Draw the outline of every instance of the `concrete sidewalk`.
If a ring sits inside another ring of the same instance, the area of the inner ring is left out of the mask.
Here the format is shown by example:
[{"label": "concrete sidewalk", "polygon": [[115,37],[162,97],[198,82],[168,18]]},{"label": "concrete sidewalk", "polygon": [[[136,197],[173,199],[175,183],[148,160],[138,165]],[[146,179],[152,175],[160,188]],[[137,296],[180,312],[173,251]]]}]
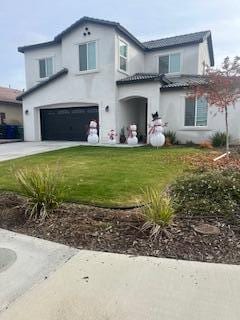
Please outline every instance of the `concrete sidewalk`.
[{"label": "concrete sidewalk", "polygon": [[36,238],[27,236],[1,229],[0,230],[0,249],[10,250],[15,254],[16,258],[7,270],[1,268],[1,265],[4,261],[4,251],[0,250],[1,257],[0,258],[0,316],[2,310],[3,310],[33,286],[44,280],[51,273],[56,271],[56,269],[63,265],[68,259],[78,252],[78,250],[57,243],[51,242]]},{"label": "concrete sidewalk", "polygon": [[40,142],[20,142],[5,144],[0,144],[0,162],[3,161],[19,158],[40,153],[62,149],[81,145],[81,143],[79,142],[65,141],[64,142],[58,141],[57,142],[51,141],[42,141]]},{"label": "concrete sidewalk", "polygon": [[87,251],[81,251],[72,258],[45,281],[34,287],[10,306],[8,310],[1,314],[0,320],[80,320],[201,320],[240,320],[240,305],[239,301],[240,289],[240,267],[238,266],[212,264],[145,257],[131,257],[124,255]]}]

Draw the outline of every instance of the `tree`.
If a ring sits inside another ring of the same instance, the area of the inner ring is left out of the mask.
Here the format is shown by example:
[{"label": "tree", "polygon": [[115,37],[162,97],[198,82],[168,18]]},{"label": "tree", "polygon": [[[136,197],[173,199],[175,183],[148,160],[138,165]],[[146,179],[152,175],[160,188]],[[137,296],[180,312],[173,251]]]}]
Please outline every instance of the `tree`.
[{"label": "tree", "polygon": [[227,56],[224,60],[221,68],[210,68],[209,66],[205,66],[205,72],[203,76],[203,81],[199,84],[191,88],[190,96],[194,98],[198,98],[203,96],[207,99],[209,107],[213,106],[217,108],[219,112],[225,113],[225,121],[226,143],[226,151],[228,155],[229,149],[229,130],[228,111],[229,107],[233,107],[236,103],[240,96],[240,57],[236,56],[232,61]]}]

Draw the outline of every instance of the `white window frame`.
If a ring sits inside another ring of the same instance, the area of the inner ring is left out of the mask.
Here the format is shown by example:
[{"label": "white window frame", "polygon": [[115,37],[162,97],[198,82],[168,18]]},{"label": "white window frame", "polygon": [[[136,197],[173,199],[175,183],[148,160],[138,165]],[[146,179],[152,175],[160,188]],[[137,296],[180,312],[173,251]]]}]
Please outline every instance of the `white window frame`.
[{"label": "white window frame", "polygon": [[[120,38],[118,39],[119,47],[118,45],[119,49],[119,60],[118,58],[119,62],[118,62],[119,64],[119,71],[123,73],[128,74],[128,60],[129,50],[129,46],[127,42]],[[126,57],[122,55],[121,54],[120,49],[120,45],[121,43],[125,44],[127,48],[127,55]],[[121,68],[121,58],[125,59],[126,61],[126,70],[122,69]]]},{"label": "white window frame", "polygon": [[207,110],[207,118],[206,125],[197,125],[197,102],[198,98],[196,96],[195,101],[195,110],[194,121],[194,125],[190,125],[190,126],[185,125],[185,121],[186,105],[186,101],[187,97],[185,97],[184,115],[184,127],[187,128],[206,128],[208,125],[208,107]]},{"label": "white window frame", "polygon": [[[38,70],[39,80],[41,81],[47,79],[55,73],[54,57],[55,56],[47,56],[45,57],[39,58],[37,59],[38,65]],[[47,75],[46,70],[46,65],[47,67],[46,61],[47,59],[51,59],[52,61],[52,74],[50,75],[48,75],[44,77],[40,77],[40,60],[45,60],[45,72]]]},{"label": "white window frame", "polygon": [[[177,51],[175,52],[174,52],[163,54],[158,55],[158,73],[159,71],[160,63],[159,61],[160,57],[168,56],[168,70],[167,74],[177,74],[181,73],[182,67],[182,52]],[[180,56],[180,70],[176,72],[170,72],[170,60],[171,60],[170,56],[175,54],[179,54]]]},{"label": "white window frame", "polygon": [[[81,74],[96,72],[98,71],[98,41],[96,40],[86,41],[88,42],[79,43],[77,44],[78,56],[78,73]],[[86,45],[87,51],[87,68],[88,66],[88,44],[90,43],[95,43],[96,52],[96,68],[92,69],[80,70],[80,54],[79,47],[82,45]]]}]

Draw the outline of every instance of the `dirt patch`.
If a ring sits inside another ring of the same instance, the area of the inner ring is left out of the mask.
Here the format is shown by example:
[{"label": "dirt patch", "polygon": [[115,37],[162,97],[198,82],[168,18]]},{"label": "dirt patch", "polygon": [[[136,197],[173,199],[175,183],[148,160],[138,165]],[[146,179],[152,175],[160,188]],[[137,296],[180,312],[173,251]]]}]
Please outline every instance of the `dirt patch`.
[{"label": "dirt patch", "polygon": [[[49,216],[46,221],[29,221],[25,218],[23,205],[24,203],[24,198],[11,194],[0,194],[0,227],[29,235],[61,243],[81,249],[96,250],[134,255],[140,255],[161,257],[212,262],[234,264],[240,264],[240,221],[227,221],[222,218],[204,217],[196,217],[192,218],[184,216],[175,218],[173,225],[161,234],[159,241],[153,242],[149,239],[148,234],[141,231],[141,227],[143,223],[139,215],[139,209],[125,210],[117,210],[105,209],[75,204],[64,204]],[[208,235],[200,234],[193,229],[202,223],[206,223],[219,228],[220,234]]]}]

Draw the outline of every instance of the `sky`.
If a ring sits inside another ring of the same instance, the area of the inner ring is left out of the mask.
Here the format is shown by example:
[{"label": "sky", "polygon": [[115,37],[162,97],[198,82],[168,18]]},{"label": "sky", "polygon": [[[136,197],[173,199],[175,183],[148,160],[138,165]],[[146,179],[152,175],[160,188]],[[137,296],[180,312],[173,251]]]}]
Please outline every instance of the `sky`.
[{"label": "sky", "polygon": [[211,29],[212,33],[215,59],[215,65],[219,66],[225,56],[233,57],[240,54],[240,0],[167,0],[84,0],[10,0],[0,0],[0,85],[20,89],[25,88],[24,56],[17,52],[17,47],[51,40],[56,35],[83,16],[87,16],[120,22],[126,28],[136,37],[143,41]]}]

